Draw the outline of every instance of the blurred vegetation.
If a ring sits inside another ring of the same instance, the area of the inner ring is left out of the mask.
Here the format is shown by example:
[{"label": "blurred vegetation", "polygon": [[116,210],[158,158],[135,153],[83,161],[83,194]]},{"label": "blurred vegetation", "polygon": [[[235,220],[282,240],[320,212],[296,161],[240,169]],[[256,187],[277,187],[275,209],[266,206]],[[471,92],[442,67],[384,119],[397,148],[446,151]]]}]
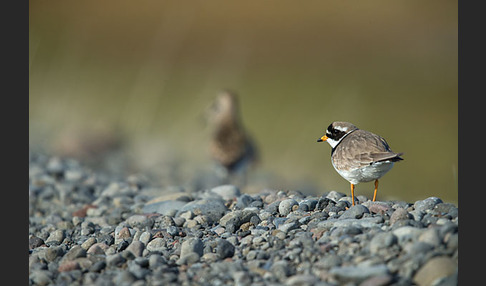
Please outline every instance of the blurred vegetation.
[{"label": "blurred vegetation", "polygon": [[[316,142],[331,122],[337,120],[347,121],[385,137],[394,151],[405,152],[403,159],[380,182],[379,199],[396,199],[412,201],[436,195],[446,201],[456,203],[458,198],[458,121],[457,111],[458,87],[458,1],[306,1],[298,4],[293,1],[191,1],[30,1],[29,59],[30,63],[29,128],[30,150],[42,148],[55,152],[78,155],[81,160],[89,158],[89,154],[78,151],[87,145],[98,149],[123,146],[123,153],[132,156],[129,164],[133,171],[162,168],[160,162],[175,164],[172,172],[194,175],[208,163],[207,130],[201,120],[202,112],[221,88],[231,88],[239,93],[244,124],[259,145],[261,156],[260,172],[272,178],[265,183],[267,188],[294,189],[317,193],[334,190],[349,194],[349,184],[335,172],[330,161],[330,146]],[[356,194],[372,197],[372,182],[357,185]],[[91,157],[101,159],[94,151]]]}]

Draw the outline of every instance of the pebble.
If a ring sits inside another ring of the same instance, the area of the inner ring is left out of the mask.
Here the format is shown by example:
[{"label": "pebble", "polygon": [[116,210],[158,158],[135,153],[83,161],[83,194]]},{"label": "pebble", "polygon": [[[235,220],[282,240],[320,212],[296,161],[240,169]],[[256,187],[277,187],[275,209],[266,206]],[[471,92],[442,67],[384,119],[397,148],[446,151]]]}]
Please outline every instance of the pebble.
[{"label": "pebble", "polygon": [[65,232],[66,231],[58,229],[60,230],[56,230],[51,233],[45,242],[46,245],[59,245],[64,240],[65,236]]},{"label": "pebble", "polygon": [[60,247],[52,246],[47,249],[45,253],[45,257],[47,261],[53,261],[58,257],[62,256],[64,253],[62,247]]},{"label": "pebble", "polygon": [[189,238],[182,243],[181,250],[181,257],[186,255],[190,253],[195,253],[201,256],[203,255],[204,245],[200,239],[198,238]]},{"label": "pebble", "polygon": [[141,242],[139,241],[134,241],[125,249],[131,252],[137,257],[143,256],[142,255],[144,248],[145,250],[145,245]]},{"label": "pebble", "polygon": [[439,256],[431,259],[424,264],[417,272],[412,279],[420,286],[426,286],[437,285],[437,282],[441,280],[449,277],[457,273],[457,263],[453,261],[450,257]]},{"label": "pebble", "polygon": [[417,240],[419,236],[423,231],[423,229],[417,228],[410,226],[403,226],[392,231],[392,234],[395,235],[398,239],[398,244],[403,245],[408,242]]},{"label": "pebble", "polygon": [[52,284],[53,273],[47,270],[35,270],[29,273],[29,279],[36,285],[47,285]]},{"label": "pebble", "polygon": [[240,197],[240,191],[237,186],[231,185],[222,185],[212,188],[210,191],[216,194],[222,198],[224,200],[229,200]]},{"label": "pebble", "polygon": [[292,207],[298,205],[297,201],[293,199],[288,199],[281,201],[279,205],[278,206],[278,212],[283,216],[287,216],[292,211]]},{"label": "pebble", "polygon": [[435,197],[425,198],[412,203],[401,201],[385,201],[373,202],[364,196],[357,196],[358,204],[352,207],[350,197],[344,193],[331,191],[320,196],[307,195],[297,190],[252,189],[252,194],[242,192],[238,186],[228,184],[202,187],[191,186],[191,181],[185,181],[179,186],[161,187],[140,175],[135,175],[125,178],[91,170],[74,160],[40,155],[30,155],[29,167],[29,284],[34,285],[259,285],[437,285],[457,285],[458,233],[458,207]]},{"label": "pebble", "polygon": [[63,256],[64,261],[65,260],[69,260],[71,261],[76,259],[77,258],[82,257],[86,257],[87,253],[86,249],[85,249],[78,245],[74,246]]},{"label": "pebble", "polygon": [[189,211],[197,215],[201,214],[207,216],[209,220],[212,224],[214,222],[218,222],[221,218],[228,210],[223,201],[219,199],[204,199],[190,202],[186,204],[178,211],[176,215]]},{"label": "pebble", "polygon": [[387,266],[383,264],[367,266],[343,266],[334,268],[329,271],[330,274],[335,276],[337,280],[344,283],[346,282],[353,281],[358,283],[363,281],[369,278],[378,276],[387,275],[389,271],[388,270]]},{"label": "pebble", "polygon": [[162,238],[158,237],[159,238],[155,238],[148,243],[146,247],[146,249],[152,252],[162,252],[167,249],[166,244],[166,240]]},{"label": "pebble", "polygon": [[392,246],[398,242],[397,235],[396,237],[393,233],[387,232],[382,232],[377,234],[370,240],[369,247],[371,253],[376,253],[382,249],[386,249]]},{"label": "pebble", "polygon": [[88,254],[98,255],[104,255],[106,250],[110,247],[104,243],[96,243],[91,246],[90,247],[87,251]]},{"label": "pebble", "polygon": [[97,238],[91,237],[86,240],[86,241],[81,244],[81,247],[86,250],[88,250],[91,246],[97,242],[96,239]]},{"label": "pebble", "polygon": [[392,214],[390,217],[390,224],[392,225],[401,220],[406,220],[410,219],[410,215],[406,209],[399,207],[392,213]]},{"label": "pebble", "polygon": [[423,200],[416,201],[414,204],[414,209],[420,211],[424,212],[432,210],[437,204],[443,203],[441,199],[436,197],[430,197]]},{"label": "pebble", "polygon": [[117,254],[109,255],[106,258],[106,262],[107,266],[114,267],[121,266],[127,260],[119,253],[115,253]]},{"label": "pebble", "polygon": [[131,227],[134,228],[136,227],[140,229],[145,229],[146,227],[151,228],[154,224],[154,220],[144,215],[133,215],[126,219],[126,223]]},{"label": "pebble", "polygon": [[219,239],[217,242],[217,252],[215,252],[219,255],[220,259],[230,258],[233,257],[234,253],[235,253],[235,249],[234,245],[227,240],[225,239]]},{"label": "pebble", "polygon": [[36,236],[31,236],[29,239],[29,249],[33,249],[38,247],[44,244],[44,240]]},{"label": "pebble", "polygon": [[340,219],[357,219],[362,218],[364,214],[368,213],[369,214],[370,212],[368,208],[366,206],[362,205],[355,205],[346,210],[340,217]]},{"label": "pebble", "polygon": [[188,203],[187,202],[176,200],[170,200],[168,201],[164,201],[156,202],[148,204],[145,204],[142,209],[143,213],[158,213],[164,215],[174,215],[178,211],[184,206]]}]

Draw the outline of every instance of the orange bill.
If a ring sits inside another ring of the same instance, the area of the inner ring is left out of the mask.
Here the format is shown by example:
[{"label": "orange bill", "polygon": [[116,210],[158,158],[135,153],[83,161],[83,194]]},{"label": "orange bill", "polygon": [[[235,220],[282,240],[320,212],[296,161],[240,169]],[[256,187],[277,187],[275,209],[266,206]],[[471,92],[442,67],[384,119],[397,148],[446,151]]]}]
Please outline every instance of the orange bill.
[{"label": "orange bill", "polygon": [[318,142],[322,142],[327,140],[329,138],[325,135],[323,136],[316,141]]}]

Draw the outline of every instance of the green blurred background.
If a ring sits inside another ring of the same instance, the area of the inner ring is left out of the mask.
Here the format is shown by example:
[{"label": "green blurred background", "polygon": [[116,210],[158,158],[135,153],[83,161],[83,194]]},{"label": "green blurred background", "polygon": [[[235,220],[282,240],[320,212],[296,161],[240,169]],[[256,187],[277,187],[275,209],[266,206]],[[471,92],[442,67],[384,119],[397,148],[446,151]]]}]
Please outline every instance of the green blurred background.
[{"label": "green blurred background", "polygon": [[[202,112],[221,89],[230,88],[239,93],[243,122],[258,144],[262,158],[253,178],[258,188],[295,189],[317,194],[332,190],[349,194],[349,184],[335,172],[330,161],[330,145],[316,142],[333,120],[347,121],[385,137],[394,151],[405,152],[403,159],[380,182],[379,199],[398,199],[412,202],[431,196],[437,196],[447,202],[458,203],[458,5],[457,1],[222,1],[29,1],[29,62],[29,143],[31,151],[43,149],[58,155],[74,156],[92,163],[106,159],[99,150],[118,148],[129,160],[111,161],[128,167],[129,172],[160,171],[160,181],[168,173],[172,173],[172,185],[204,171],[209,161],[207,152],[208,130],[201,121]],[[373,183],[357,185],[357,195],[372,196]],[[88,154],[82,148],[98,149]]]}]

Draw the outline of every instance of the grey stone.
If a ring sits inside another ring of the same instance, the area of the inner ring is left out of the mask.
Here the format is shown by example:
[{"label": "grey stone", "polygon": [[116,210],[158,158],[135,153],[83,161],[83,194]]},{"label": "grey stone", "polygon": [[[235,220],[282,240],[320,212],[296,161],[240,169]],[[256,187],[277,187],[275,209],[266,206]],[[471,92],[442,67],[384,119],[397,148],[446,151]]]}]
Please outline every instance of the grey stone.
[{"label": "grey stone", "polygon": [[432,211],[435,214],[441,216],[450,216],[450,218],[454,218],[458,217],[458,209],[454,204],[450,203],[440,203],[436,205],[435,206]]},{"label": "grey stone", "polygon": [[397,243],[398,241],[397,237],[392,233],[388,232],[383,232],[375,235],[371,240],[369,244],[369,248],[371,253],[377,253],[379,250],[388,248]]},{"label": "grey stone", "polygon": [[179,265],[183,265],[187,264],[189,265],[198,262],[201,256],[194,252],[191,252],[183,255],[181,255],[180,259],[178,259],[176,263]]},{"label": "grey stone", "polygon": [[127,184],[118,182],[112,182],[101,192],[101,196],[103,197],[107,197],[111,198],[119,196],[123,196],[134,195],[134,190],[131,189]]},{"label": "grey stone", "polygon": [[431,259],[421,266],[412,279],[420,286],[428,286],[433,285],[442,279],[446,278],[453,275],[457,273],[458,269],[457,263],[454,262],[450,257],[444,256],[438,256]]},{"label": "grey stone", "polygon": [[306,199],[302,201],[299,204],[299,208],[302,205],[306,205],[308,207],[308,211],[312,211],[316,208],[318,201],[317,199],[311,198],[310,199]]},{"label": "grey stone", "polygon": [[369,209],[363,205],[359,204],[351,207],[344,212],[340,217],[340,219],[357,219],[362,218],[365,213],[370,213]]},{"label": "grey stone", "polygon": [[441,245],[441,239],[439,236],[439,230],[435,228],[428,228],[421,233],[418,238],[418,241],[423,242],[429,244],[434,247],[437,247]]},{"label": "grey stone", "polygon": [[179,230],[178,227],[174,226],[171,226],[167,227],[167,233],[171,235],[171,236],[175,236],[179,234]]},{"label": "grey stone", "polygon": [[228,210],[223,201],[219,199],[205,199],[201,200],[190,202],[186,204],[177,212],[176,217],[180,214],[185,212],[190,211],[197,215],[205,215],[209,219],[209,223],[218,222]]},{"label": "grey stone", "polygon": [[278,229],[285,233],[286,233],[292,230],[299,228],[300,224],[298,222],[294,221],[295,222],[285,223],[278,226]]},{"label": "grey stone", "polygon": [[236,186],[232,185],[223,185],[212,188],[210,191],[218,195],[224,200],[230,200],[232,199],[240,196],[240,191]]},{"label": "grey stone", "polygon": [[90,268],[89,269],[90,272],[99,272],[105,268],[106,267],[106,263],[103,259],[102,261],[98,261],[92,264]]},{"label": "grey stone", "polygon": [[298,274],[300,275],[295,275],[290,277],[285,281],[285,285],[290,286],[304,286],[313,285],[319,280],[314,275],[310,274]]},{"label": "grey stone", "polygon": [[46,270],[35,270],[31,272],[29,276],[29,279],[33,281],[35,285],[47,285],[52,283],[52,277],[53,277],[52,273]]},{"label": "grey stone", "polygon": [[166,241],[164,238],[158,237],[152,240],[147,244],[146,249],[152,252],[161,252],[167,249],[166,245]]},{"label": "grey stone", "polygon": [[132,262],[128,264],[128,271],[137,279],[144,279],[147,274],[151,272],[148,269],[144,268],[140,265],[138,263]]},{"label": "grey stone", "polygon": [[49,246],[52,245],[59,245],[64,240],[65,236],[65,231],[63,230],[58,229],[58,230],[53,231],[49,236],[45,242],[45,244]]},{"label": "grey stone", "polygon": [[116,266],[114,267],[120,266],[127,261],[126,260],[120,253],[119,253],[115,253],[117,254],[109,255],[106,258],[106,264],[109,266]]},{"label": "grey stone", "polygon": [[244,271],[236,271],[231,275],[233,275],[233,279],[235,283],[235,285],[240,286],[250,286],[251,284],[251,279],[249,274]]},{"label": "grey stone", "polygon": [[403,252],[413,256],[414,255],[422,255],[428,252],[433,249],[433,246],[427,243],[419,241],[415,242],[410,242],[406,243],[403,247]]},{"label": "grey stone", "polygon": [[139,238],[139,241],[145,244],[146,245],[147,245],[152,237],[151,233],[147,231],[146,231],[142,232],[142,233]]},{"label": "grey stone", "polygon": [[359,283],[371,277],[384,275],[388,275],[388,268],[382,264],[377,265],[367,266],[345,266],[333,268],[329,272],[330,274],[335,276],[339,281],[344,282],[354,281]]},{"label": "grey stone", "polygon": [[94,244],[97,242],[96,238],[92,237],[91,237],[86,240],[86,241],[81,244],[81,247],[87,250]]},{"label": "grey stone", "polygon": [[437,204],[442,203],[442,201],[440,198],[434,197],[430,197],[423,200],[416,201],[414,204],[415,211],[416,210],[422,211],[424,212],[432,210]]},{"label": "grey stone", "polygon": [[233,256],[235,252],[235,246],[231,243],[225,239],[218,239],[216,253],[219,255],[220,259],[224,259],[229,257],[233,257]]},{"label": "grey stone", "polygon": [[167,200],[169,201],[164,201],[147,204],[142,208],[142,212],[145,213],[159,213],[165,215],[173,215],[173,213],[178,211],[184,206],[188,203],[183,201],[177,200]]},{"label": "grey stone", "polygon": [[341,227],[354,226],[360,228],[370,228],[381,227],[384,221],[382,217],[376,216],[378,217],[370,217],[358,219],[334,219],[332,218],[322,221],[318,223],[318,227],[321,228],[329,229],[332,227]]},{"label": "grey stone", "polygon": [[291,269],[289,266],[287,261],[283,260],[279,260],[272,264],[270,268],[270,272],[271,270],[275,276],[282,280],[286,277],[291,275]]},{"label": "grey stone", "polygon": [[363,231],[359,228],[355,226],[349,226],[345,227],[341,227],[333,229],[331,233],[331,237],[339,237],[347,235],[351,236],[359,234],[363,233],[361,232]]},{"label": "grey stone", "polygon": [[53,261],[58,257],[62,256],[64,253],[62,247],[58,246],[52,246],[47,249],[45,255],[46,260],[51,262],[52,261]]},{"label": "grey stone", "polygon": [[87,251],[88,254],[100,254],[104,255],[106,250],[110,247],[109,246],[103,242],[99,242],[101,243],[96,243],[91,246],[90,247]]},{"label": "grey stone", "polygon": [[233,233],[237,231],[240,227],[243,224],[251,221],[252,217],[258,217],[258,216],[254,211],[244,209],[246,210],[236,210],[228,213],[222,217],[219,221],[220,225],[224,226],[228,232]]},{"label": "grey stone", "polygon": [[68,260],[73,260],[80,257],[86,257],[87,253],[87,250],[78,245],[74,245],[64,256],[63,259]]},{"label": "grey stone", "polygon": [[342,261],[341,257],[339,255],[335,254],[327,254],[320,258],[320,259],[318,263],[319,266],[325,269],[330,269],[337,266],[341,265]]},{"label": "grey stone", "polygon": [[404,245],[406,243],[410,241],[416,241],[421,233],[423,232],[423,229],[421,229],[409,226],[403,226],[392,231],[393,234],[398,238],[398,242],[400,245]]},{"label": "grey stone", "polygon": [[33,249],[38,247],[44,244],[44,240],[36,236],[31,236],[29,239],[29,249]]},{"label": "grey stone", "polygon": [[293,206],[298,205],[297,201],[293,199],[287,199],[282,201],[281,201],[278,207],[278,210],[281,216],[287,216],[292,210]]},{"label": "grey stone", "polygon": [[335,202],[336,202],[340,199],[346,196],[346,194],[338,192],[337,192],[333,190],[334,191],[330,191],[326,196],[326,198],[333,200]]},{"label": "grey stone", "polygon": [[272,214],[277,214],[279,211],[279,205],[281,201],[279,200],[280,201],[275,201],[269,204],[264,207],[264,210]]},{"label": "grey stone", "polygon": [[416,221],[421,221],[425,214],[423,211],[417,210],[412,210],[414,211],[410,211],[409,214],[412,215],[413,219]]},{"label": "grey stone", "polygon": [[133,228],[136,227],[140,229],[145,229],[146,227],[151,228],[154,224],[154,220],[144,215],[131,215],[126,221],[126,222],[129,226]]},{"label": "grey stone", "polygon": [[142,242],[138,241],[132,241],[132,243],[125,249],[131,252],[137,257],[143,256],[142,255],[144,248],[145,250],[145,246]]},{"label": "grey stone", "polygon": [[396,223],[397,221],[402,220],[407,220],[411,218],[411,216],[408,212],[408,211],[403,208],[399,207],[394,211],[390,217],[390,224],[392,225]]},{"label": "grey stone", "polygon": [[152,254],[151,256],[150,254],[148,261],[150,270],[151,269],[155,269],[163,265],[167,262],[165,258],[162,256],[158,254]]},{"label": "grey stone", "polygon": [[116,274],[114,278],[113,279],[113,283],[114,281],[115,285],[133,285],[133,284],[136,280],[136,278],[127,270],[121,270],[123,271],[116,272]]},{"label": "grey stone", "polygon": [[184,241],[181,246],[181,257],[193,252],[201,256],[203,255],[204,245],[202,241],[198,238],[196,238],[192,237]]},{"label": "grey stone", "polygon": [[249,206],[254,200],[251,196],[247,194],[244,194],[238,197],[235,205],[235,209],[240,209],[240,210],[245,208]]},{"label": "grey stone", "polygon": [[390,284],[393,280],[393,276],[392,276],[388,274],[383,274],[385,275],[380,275],[371,277],[360,283],[359,286],[381,286],[390,285]]}]

